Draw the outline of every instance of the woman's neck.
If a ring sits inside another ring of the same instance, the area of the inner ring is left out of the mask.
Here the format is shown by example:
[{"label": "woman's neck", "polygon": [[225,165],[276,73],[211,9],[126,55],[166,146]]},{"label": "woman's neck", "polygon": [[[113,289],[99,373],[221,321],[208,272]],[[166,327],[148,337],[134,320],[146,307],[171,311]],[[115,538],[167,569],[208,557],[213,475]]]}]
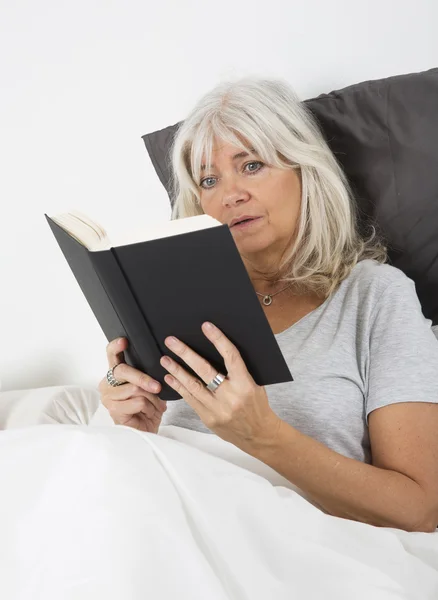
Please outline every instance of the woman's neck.
[{"label": "woman's neck", "polygon": [[285,287],[291,284],[286,280],[273,279],[275,275],[278,275],[278,263],[274,263],[275,267],[272,266],[273,263],[257,264],[257,265],[252,262],[247,261],[244,257],[242,257],[249,276],[256,291],[265,294],[272,294]]},{"label": "woman's neck", "polygon": [[286,249],[284,244],[277,243],[275,247],[272,246],[254,254],[250,254],[245,256],[241,255],[247,271],[250,278],[256,291],[265,294],[272,294],[278,291],[288,285],[289,281],[279,278],[279,266],[282,262]]},{"label": "woman's neck", "polygon": [[265,295],[269,295],[274,294],[285,288],[292,291],[293,287],[292,283],[286,280],[282,280],[275,282],[270,281],[260,277],[260,276],[254,278],[250,276],[255,291]]}]

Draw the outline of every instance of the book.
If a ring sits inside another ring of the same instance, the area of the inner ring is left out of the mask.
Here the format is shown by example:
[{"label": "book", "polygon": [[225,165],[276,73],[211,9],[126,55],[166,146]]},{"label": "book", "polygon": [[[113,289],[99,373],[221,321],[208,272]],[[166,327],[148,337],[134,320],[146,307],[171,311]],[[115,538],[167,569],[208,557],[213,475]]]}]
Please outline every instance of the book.
[{"label": "book", "polygon": [[183,361],[164,345],[165,337],[174,335],[211,363],[214,368],[227,375],[223,358],[201,330],[202,322],[211,321],[236,345],[250,373],[258,385],[270,385],[294,380],[257,296],[228,226],[206,215],[178,219],[118,236],[111,240],[101,226],[80,212],[72,212],[46,218],[59,246],[108,341],[121,337],[128,338],[129,346],[125,353],[125,361],[163,384],[159,397],[164,400],[180,400],[180,395],[163,380],[167,372],[160,364],[160,358],[165,354],[169,355],[192,374],[199,378]]}]

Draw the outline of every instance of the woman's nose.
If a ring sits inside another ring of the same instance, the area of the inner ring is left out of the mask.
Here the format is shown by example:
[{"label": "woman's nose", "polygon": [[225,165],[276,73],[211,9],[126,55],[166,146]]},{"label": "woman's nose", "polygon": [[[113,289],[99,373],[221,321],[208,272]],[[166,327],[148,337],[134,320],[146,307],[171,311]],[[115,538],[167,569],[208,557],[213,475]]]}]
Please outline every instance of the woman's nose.
[{"label": "woman's nose", "polygon": [[249,200],[250,196],[249,192],[234,183],[229,183],[225,188],[222,201],[224,206],[232,206]]}]

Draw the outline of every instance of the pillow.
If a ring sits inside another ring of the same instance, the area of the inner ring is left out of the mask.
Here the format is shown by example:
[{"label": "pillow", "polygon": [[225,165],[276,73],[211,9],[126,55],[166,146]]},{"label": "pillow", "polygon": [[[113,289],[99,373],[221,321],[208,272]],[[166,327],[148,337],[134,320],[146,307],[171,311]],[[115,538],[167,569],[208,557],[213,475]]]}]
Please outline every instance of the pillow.
[{"label": "pillow", "polygon": [[[343,167],[352,186],[358,205],[361,223],[373,221],[385,238],[388,246],[390,263],[403,271],[414,281],[425,316],[438,325],[438,67],[425,72],[392,77],[387,79],[364,82],[305,101],[319,123],[329,145]],[[142,136],[154,167],[172,202],[169,151],[179,124],[175,124],[161,130]]]},{"label": "pillow", "polygon": [[100,396],[97,389],[72,385],[67,385],[31,389],[0,392],[0,430],[27,427],[44,424],[72,424],[85,425],[89,424],[100,405]]}]

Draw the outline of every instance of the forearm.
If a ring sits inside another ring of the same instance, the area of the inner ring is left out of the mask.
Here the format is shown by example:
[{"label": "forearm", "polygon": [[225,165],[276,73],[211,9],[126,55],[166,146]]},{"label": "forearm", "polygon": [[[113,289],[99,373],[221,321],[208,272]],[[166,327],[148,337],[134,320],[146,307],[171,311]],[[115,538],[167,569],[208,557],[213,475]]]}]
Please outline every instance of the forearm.
[{"label": "forearm", "polygon": [[403,474],[375,467],[343,456],[298,431],[281,420],[276,436],[251,443],[245,451],[271,467],[299,488],[330,514],[379,526],[393,527],[410,531],[432,531],[436,525],[428,516],[425,492],[417,483]]}]

